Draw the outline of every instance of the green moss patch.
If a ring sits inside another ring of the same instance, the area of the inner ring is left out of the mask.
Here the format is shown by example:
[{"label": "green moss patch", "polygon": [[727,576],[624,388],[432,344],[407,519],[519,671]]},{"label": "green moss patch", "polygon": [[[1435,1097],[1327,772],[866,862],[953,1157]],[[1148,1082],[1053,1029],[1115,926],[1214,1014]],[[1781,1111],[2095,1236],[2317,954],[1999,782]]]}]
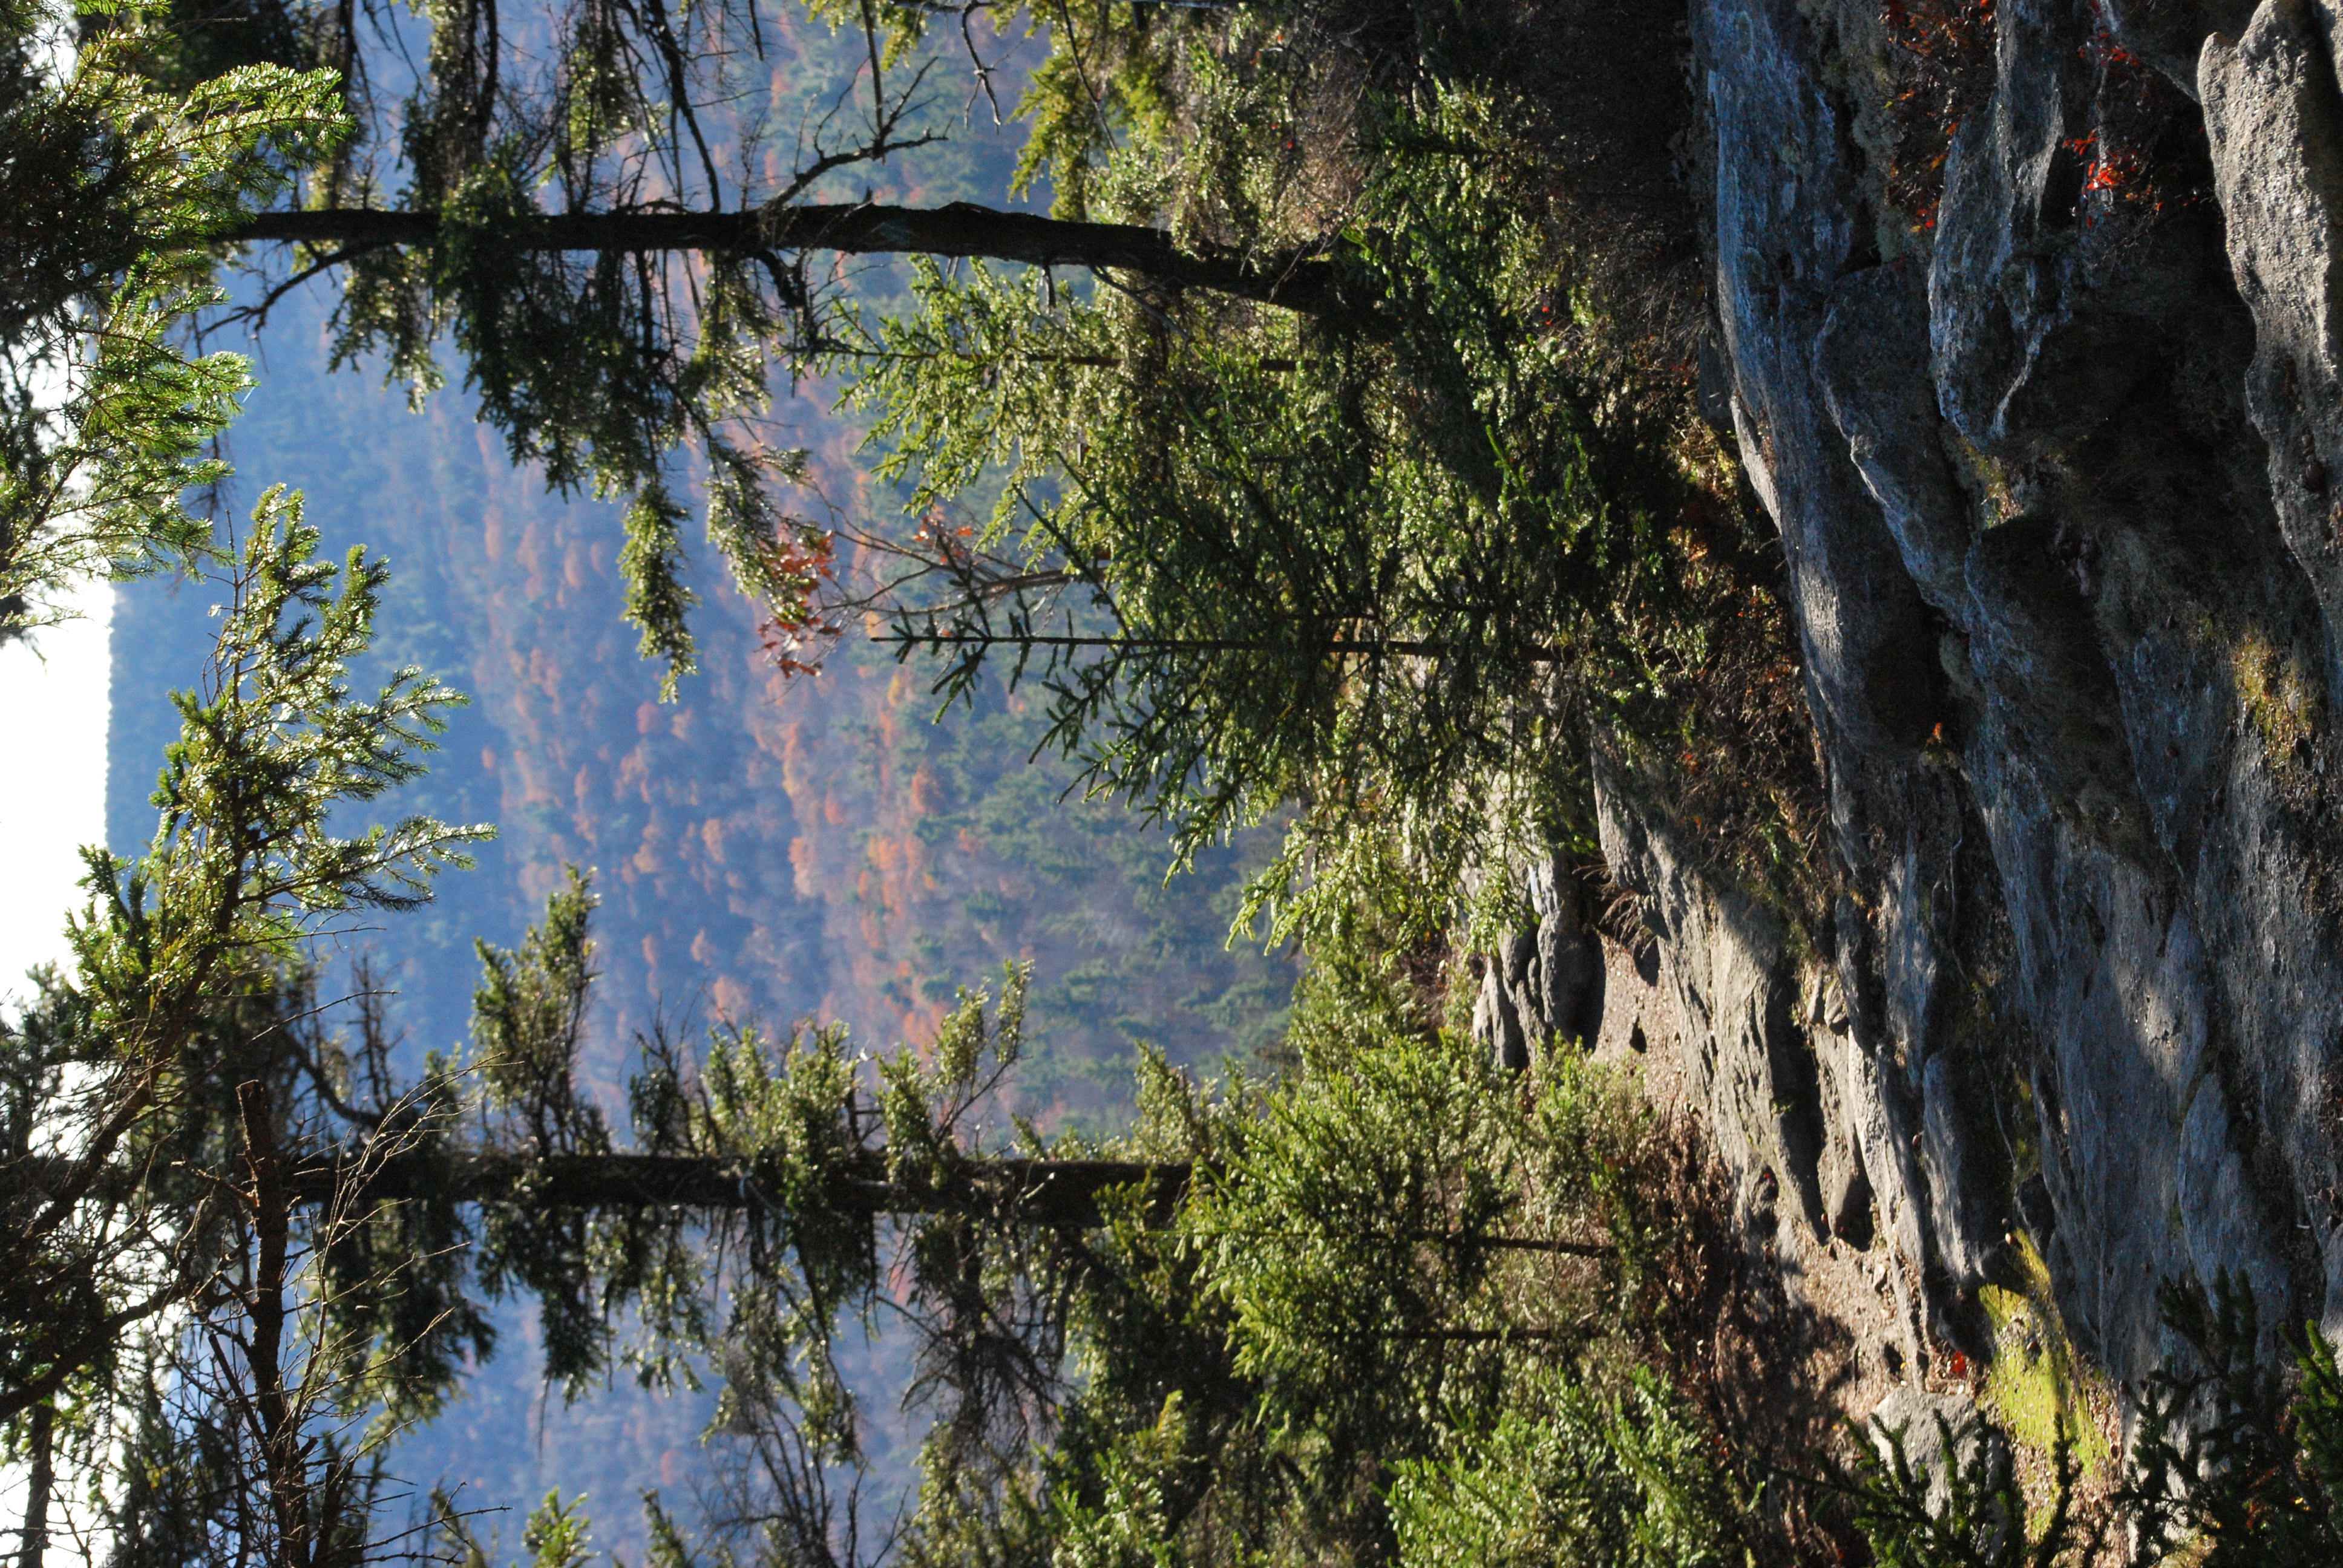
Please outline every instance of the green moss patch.
[{"label": "green moss patch", "polygon": [[1996,1352],[1980,1396],[2015,1442],[2042,1455],[2048,1455],[2063,1439],[2073,1443],[2074,1457],[2087,1474],[2101,1471],[2112,1459],[2111,1446],[2090,1412],[2085,1370],[2063,1326],[2045,1264],[2030,1241],[2020,1236],[2013,1251],[2019,1281],[2017,1289],[1985,1285],[1979,1297],[1994,1330]]}]

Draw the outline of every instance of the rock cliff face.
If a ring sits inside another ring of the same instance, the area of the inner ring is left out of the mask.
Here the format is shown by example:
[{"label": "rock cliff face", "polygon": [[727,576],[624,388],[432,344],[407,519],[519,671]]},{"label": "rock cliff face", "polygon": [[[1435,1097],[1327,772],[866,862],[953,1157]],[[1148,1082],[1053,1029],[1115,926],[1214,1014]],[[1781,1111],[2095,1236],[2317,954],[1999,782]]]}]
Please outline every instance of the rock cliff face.
[{"label": "rock cliff face", "polygon": [[[2159,1281],[2226,1269],[2251,1280],[2269,1322],[2314,1320],[2343,1336],[2343,757],[2333,719],[2343,696],[2343,12],[2335,0],[2003,0],[1971,34],[1933,40],[1951,112],[1940,126],[1896,122],[1907,50],[1868,0],[1693,0],[1693,144],[1731,427],[1745,469],[1779,531],[1830,799],[1828,844],[1844,893],[1819,940],[1697,864],[1626,777],[1597,769],[1610,875],[1637,895],[1655,953],[1684,1086],[1755,1203],[1772,1191],[1799,1246],[1892,1258],[1914,1361],[1990,1348],[1976,1297],[2026,1235],[2046,1261],[2069,1332],[2120,1382],[2148,1371],[2164,1350],[2154,1299]],[[1515,1052],[1546,1028],[1592,1038],[1617,1031],[1579,917],[1548,889],[1538,925],[1488,970],[1483,1025]]]}]

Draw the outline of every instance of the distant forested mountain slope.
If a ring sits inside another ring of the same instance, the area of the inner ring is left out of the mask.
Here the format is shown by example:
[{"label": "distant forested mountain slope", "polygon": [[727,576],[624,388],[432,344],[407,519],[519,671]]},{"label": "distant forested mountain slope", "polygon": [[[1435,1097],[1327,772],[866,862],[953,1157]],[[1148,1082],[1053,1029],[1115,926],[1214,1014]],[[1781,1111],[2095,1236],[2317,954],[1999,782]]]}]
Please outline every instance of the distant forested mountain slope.
[{"label": "distant forested mountain slope", "polygon": [[[921,1035],[955,993],[1014,958],[1035,960],[1035,1030],[1051,1068],[1028,1078],[1069,1110],[1102,1112],[1123,1090],[1119,1062],[1141,1037],[1186,1061],[1208,1063],[1274,1036],[1291,966],[1223,945],[1247,851],[1225,849],[1166,887],[1164,843],[1116,806],[1066,796],[1074,770],[1051,757],[1028,766],[1042,728],[1023,697],[997,687],[940,722],[921,666],[898,667],[882,649],[850,650],[820,677],[787,683],[767,665],[748,608],[708,573],[708,668],[667,706],[618,617],[612,529],[599,505],[547,496],[534,475],[514,471],[455,397],[414,416],[368,377],[324,375],[322,330],[277,332],[263,380],[235,435],[236,509],[266,481],[298,487],[330,540],[387,555],[395,573],[384,615],[386,659],[429,668],[472,694],[411,808],[498,825],[500,839],[428,910],[362,939],[391,968],[402,1021],[416,1044],[444,1048],[463,1037],[477,970],[471,940],[514,941],[567,862],[594,868],[602,897],[600,1022],[613,1075],[632,1031],[689,1015],[837,1019],[874,1045]],[[126,588],[118,610],[109,839],[126,849],[152,829],[144,797],[175,724],[165,694],[197,676],[210,626],[206,586],[153,582]],[[805,440],[829,459],[833,500],[870,506],[847,466],[852,437],[807,402]]]}]

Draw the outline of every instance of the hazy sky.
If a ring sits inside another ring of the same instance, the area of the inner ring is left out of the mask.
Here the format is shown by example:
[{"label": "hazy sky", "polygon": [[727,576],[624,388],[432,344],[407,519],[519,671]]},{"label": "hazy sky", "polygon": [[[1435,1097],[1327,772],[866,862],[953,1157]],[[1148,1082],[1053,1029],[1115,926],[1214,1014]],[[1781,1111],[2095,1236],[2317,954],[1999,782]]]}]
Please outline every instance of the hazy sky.
[{"label": "hazy sky", "polygon": [[5,897],[0,897],[0,994],[23,995],[25,971],[34,964],[65,959],[64,916],[78,900],[79,846],[105,841],[111,585],[87,585],[74,600],[84,618],[41,629],[30,646],[20,640],[0,648],[0,733],[15,738],[7,765],[0,768],[0,839],[6,846]]}]

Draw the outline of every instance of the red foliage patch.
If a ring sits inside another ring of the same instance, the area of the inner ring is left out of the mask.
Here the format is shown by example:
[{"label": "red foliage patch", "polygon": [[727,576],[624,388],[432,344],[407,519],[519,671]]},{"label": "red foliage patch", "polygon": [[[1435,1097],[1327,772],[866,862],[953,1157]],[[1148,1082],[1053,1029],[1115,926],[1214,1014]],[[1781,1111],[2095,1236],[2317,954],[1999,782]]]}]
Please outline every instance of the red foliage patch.
[{"label": "red foliage patch", "polygon": [[1894,49],[1895,93],[1889,111],[1896,139],[1886,180],[1888,198],[1921,229],[1933,228],[1943,191],[1945,162],[1953,136],[1964,119],[1984,103],[1993,84],[1996,26],[1994,0],[1885,0],[1880,19]]},{"label": "red foliage patch", "polygon": [[2139,226],[2172,211],[2211,199],[2210,169],[2201,114],[2188,98],[2161,73],[2120,45],[2101,0],[2091,0],[2092,33],[2078,53],[2094,69],[2093,130],[2065,144],[2068,152],[2084,162],[2084,175],[2077,205],[2077,216],[2088,226],[2114,220]]}]

